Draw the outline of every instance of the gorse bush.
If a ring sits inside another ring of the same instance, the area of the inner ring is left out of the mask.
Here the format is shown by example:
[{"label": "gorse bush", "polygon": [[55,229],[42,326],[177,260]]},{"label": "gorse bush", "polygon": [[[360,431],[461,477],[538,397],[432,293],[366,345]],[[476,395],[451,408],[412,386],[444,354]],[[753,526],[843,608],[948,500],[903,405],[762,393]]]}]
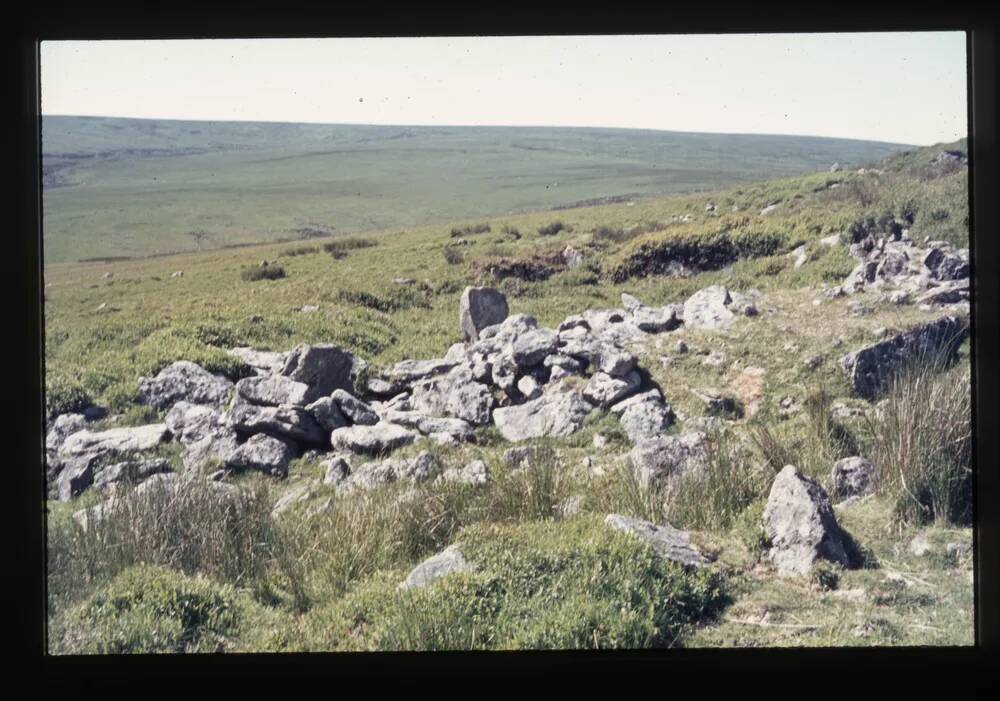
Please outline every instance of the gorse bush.
[{"label": "gorse bush", "polygon": [[943,360],[928,359],[899,373],[891,383],[884,401],[866,418],[870,457],[877,467],[876,487],[879,492],[894,497],[897,517],[904,523],[919,524],[935,521],[944,524],[969,524],[972,518],[972,446],[970,374],[967,367],[943,371],[946,364]]},{"label": "gorse bush", "polygon": [[234,587],[217,584],[202,576],[190,577],[166,568],[146,565],[138,565],[125,570],[87,599],[85,603],[68,613],[55,627],[51,651],[57,654],[115,654],[221,652],[226,650],[239,630],[243,605]]},{"label": "gorse bush", "polygon": [[241,276],[244,281],[274,280],[286,277],[285,270],[281,265],[270,264],[265,266],[258,266],[246,268],[242,271]]}]

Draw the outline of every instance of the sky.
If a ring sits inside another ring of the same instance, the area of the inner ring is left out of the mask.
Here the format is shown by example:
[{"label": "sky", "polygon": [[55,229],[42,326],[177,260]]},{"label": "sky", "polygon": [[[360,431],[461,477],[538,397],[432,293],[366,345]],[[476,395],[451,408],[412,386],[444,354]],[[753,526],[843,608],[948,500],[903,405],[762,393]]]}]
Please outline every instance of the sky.
[{"label": "sky", "polygon": [[707,132],[811,135],[925,145],[951,141],[967,135],[966,42],[963,32],[916,32],[908,33],[412,38],[102,41],[44,41],[41,46],[42,115],[77,115],[151,118],[365,124],[587,126]]}]

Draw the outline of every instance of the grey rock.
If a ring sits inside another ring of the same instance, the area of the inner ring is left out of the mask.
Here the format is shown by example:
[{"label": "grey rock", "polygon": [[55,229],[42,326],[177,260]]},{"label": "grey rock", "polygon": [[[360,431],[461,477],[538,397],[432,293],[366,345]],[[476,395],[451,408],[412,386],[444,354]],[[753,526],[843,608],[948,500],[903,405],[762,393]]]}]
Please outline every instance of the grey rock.
[{"label": "grey rock", "polygon": [[542,386],[535,378],[530,375],[525,375],[519,379],[516,386],[520,394],[527,400],[532,400],[542,395]]},{"label": "grey rock", "polygon": [[380,455],[385,454],[412,443],[419,437],[418,433],[407,429],[400,425],[386,422],[382,422],[373,426],[357,425],[334,430],[330,435],[332,449],[372,455]]},{"label": "grey rock", "polygon": [[271,514],[272,518],[278,518],[296,504],[307,501],[311,494],[311,490],[309,484],[300,484],[294,486],[287,490],[281,495],[272,508]]},{"label": "grey rock", "polygon": [[554,352],[558,344],[559,339],[557,333],[548,329],[536,329],[520,335],[513,341],[511,356],[518,368],[530,368],[543,361],[545,357]]},{"label": "grey rock", "polygon": [[839,363],[850,379],[854,390],[859,396],[872,400],[886,388],[893,375],[920,357],[939,357],[948,362],[956,360],[958,347],[968,332],[968,326],[956,316],[944,316],[934,321],[919,325],[885,340],[850,353],[840,358]]},{"label": "grey rock", "polygon": [[682,322],[678,317],[676,309],[672,306],[657,308],[642,306],[632,311],[632,321],[640,330],[650,333],[659,333],[673,330],[679,327]]},{"label": "grey rock", "polygon": [[640,486],[647,487],[654,485],[663,485],[673,481],[688,471],[701,468],[705,459],[704,434],[698,431],[677,436],[660,436],[638,442],[628,456],[632,472]]},{"label": "grey rock", "polygon": [[188,361],[177,361],[160,371],[155,378],[139,378],[138,397],[142,403],[162,409],[167,409],[176,402],[182,400],[197,404],[206,404],[219,407],[224,405],[234,384],[227,379],[210,373],[196,364]]},{"label": "grey rock", "polygon": [[637,310],[646,306],[637,298],[627,293],[621,293],[621,300],[624,307],[628,312],[633,313]]},{"label": "grey rock", "polygon": [[728,308],[731,298],[729,291],[724,286],[714,285],[694,293],[684,304],[684,323],[686,327],[712,330],[729,328],[735,316]]},{"label": "grey rock", "polygon": [[300,407],[289,405],[283,405],[276,407],[267,407],[250,404],[237,398],[227,415],[227,423],[241,435],[249,435],[263,433],[279,439],[296,442],[308,447],[323,447],[326,442],[326,433],[308,411]]},{"label": "grey rock", "polygon": [[417,381],[449,371],[458,364],[459,360],[437,359],[429,360],[405,360],[398,363],[389,371],[388,378],[395,386],[406,387]]},{"label": "grey rock", "polygon": [[582,264],[583,260],[583,254],[570,246],[567,246],[562,252],[562,257],[564,262],[568,268],[575,268]]},{"label": "grey rock", "polygon": [[345,456],[338,455],[321,462],[320,464],[324,470],[324,476],[323,483],[327,485],[338,485],[345,481],[351,473],[350,465]]},{"label": "grey rock", "polygon": [[413,388],[411,402],[414,409],[433,416],[442,416],[458,418],[475,425],[483,425],[489,422],[494,402],[494,397],[486,385],[476,382],[468,368],[460,365],[442,376],[426,379],[415,384]]},{"label": "grey rock", "polygon": [[379,420],[378,416],[371,406],[355,397],[346,391],[341,389],[337,389],[332,392],[331,397],[337,404],[342,414],[350,420],[353,424],[371,426],[376,424]]},{"label": "grey rock", "polygon": [[841,459],[835,463],[830,476],[831,496],[842,499],[854,496],[864,496],[873,492],[874,486],[873,482],[875,470],[874,464],[868,459],[858,456]]},{"label": "grey rock", "polygon": [[305,384],[291,379],[283,375],[266,375],[262,376],[245,378],[236,383],[236,390],[241,397],[254,404],[269,406],[278,406],[283,404],[296,405],[305,405],[305,399],[309,392],[309,387]]},{"label": "grey rock", "polygon": [[211,406],[190,403],[185,401],[176,402],[165,417],[165,424],[175,439],[185,445],[196,442],[224,428],[226,424],[223,414]]},{"label": "grey rock", "polygon": [[539,398],[520,405],[496,409],[493,413],[493,419],[502,436],[509,441],[518,441],[545,436],[566,436],[578,430],[591,410],[591,406],[575,392],[548,391]]},{"label": "grey rock", "polygon": [[918,304],[927,304],[934,305],[953,304],[969,300],[970,296],[970,288],[968,278],[959,280],[949,281],[935,287],[933,287],[917,296],[914,301]]},{"label": "grey rock", "polygon": [[530,445],[514,446],[506,450],[501,457],[502,464],[510,470],[517,470],[530,468],[555,459],[554,451],[546,446]]},{"label": "grey rock", "polygon": [[828,496],[819,483],[799,473],[792,465],[782,468],[773,482],[763,516],[765,531],[771,545],[768,555],[781,576],[807,574],[817,560],[824,559],[846,566],[853,564],[848,552],[847,538],[837,522]]},{"label": "grey rock", "polygon": [[303,403],[310,403],[321,397],[331,395],[334,390],[341,389],[350,393],[354,393],[355,359],[353,355],[333,345],[327,344],[319,344],[315,345],[301,344],[290,352],[281,373],[295,381],[306,384],[309,388]]},{"label": "grey rock", "polygon": [[165,423],[160,423],[143,426],[116,428],[98,432],[92,432],[88,430],[79,431],[66,438],[60,450],[60,455],[70,457],[88,454],[101,455],[131,453],[151,450],[161,443],[169,439],[170,433]]},{"label": "grey rock", "polygon": [[636,356],[628,352],[605,346],[598,349],[599,355],[595,364],[601,372],[612,377],[619,378],[627,377],[637,365],[637,360]]},{"label": "grey rock", "polygon": [[294,456],[295,450],[286,442],[265,434],[258,434],[251,437],[228,456],[225,461],[225,468],[231,470],[255,470],[267,474],[279,476],[287,476],[288,464]]},{"label": "grey rock", "polygon": [[908,549],[910,553],[918,557],[923,557],[930,553],[933,549],[929,541],[924,533],[917,533],[911,540],[908,546]]},{"label": "grey rock", "polygon": [[657,525],[649,522],[616,514],[608,514],[604,523],[615,529],[635,536],[648,543],[659,557],[689,567],[704,567],[709,561],[690,541],[690,536],[687,532],[676,529],[668,524]]},{"label": "grey rock", "polygon": [[445,470],[440,477],[441,481],[448,482],[466,484],[474,486],[482,486],[488,483],[489,479],[489,471],[486,463],[481,460],[475,460],[460,468],[450,468]]},{"label": "grey rock", "polygon": [[487,327],[499,324],[507,318],[509,313],[506,297],[499,291],[491,288],[479,287],[467,287],[463,292],[460,302],[459,315],[459,329],[464,341],[471,342],[478,340],[480,331]]},{"label": "grey rock", "polygon": [[309,412],[323,431],[330,432],[338,428],[344,427],[348,425],[348,421],[342,412],[337,402],[331,397],[323,397],[306,406],[306,411]]},{"label": "grey rock", "polygon": [[474,430],[471,424],[461,419],[453,418],[428,416],[416,411],[401,411],[389,409],[383,415],[383,420],[416,430],[425,435],[444,434],[450,436],[457,442],[471,440],[474,435]]},{"label": "grey rock", "polygon": [[186,473],[193,474],[197,472],[209,461],[224,463],[225,459],[239,446],[236,431],[227,425],[215,432],[210,433],[186,445],[182,455],[182,462]]},{"label": "grey rock", "polygon": [[970,277],[970,267],[968,261],[956,254],[945,254],[931,276],[935,279],[945,281],[966,278]]},{"label": "grey rock", "polygon": [[649,400],[643,402],[630,405],[620,414],[619,423],[631,442],[635,445],[661,435],[673,422],[674,416],[670,407],[661,400]]},{"label": "grey rock", "polygon": [[164,473],[172,471],[169,461],[162,458],[154,458],[152,459],[134,459],[107,465],[95,471],[92,486],[96,489],[104,489],[110,484],[123,482],[138,483],[155,474]]},{"label": "grey rock", "polygon": [[595,373],[583,388],[582,393],[585,398],[602,408],[606,408],[636,392],[641,384],[641,377],[638,372],[632,371],[622,378],[616,378],[601,372]]},{"label": "grey rock", "polygon": [[458,572],[470,572],[475,570],[475,566],[467,561],[456,543],[416,566],[398,588],[402,590],[406,590],[425,587],[450,574]]}]

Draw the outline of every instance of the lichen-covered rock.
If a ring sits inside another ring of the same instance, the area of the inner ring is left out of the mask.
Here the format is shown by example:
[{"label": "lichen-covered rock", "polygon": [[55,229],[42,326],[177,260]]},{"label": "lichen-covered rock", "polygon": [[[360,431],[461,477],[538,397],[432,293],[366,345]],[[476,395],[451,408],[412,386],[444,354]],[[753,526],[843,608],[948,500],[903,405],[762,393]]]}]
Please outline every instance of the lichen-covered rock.
[{"label": "lichen-covered rock", "polygon": [[343,416],[350,420],[352,424],[371,426],[377,424],[379,420],[378,416],[371,406],[343,390],[337,388],[331,395],[331,399],[336,402]]},{"label": "lichen-covered rock", "polygon": [[330,444],[333,449],[371,455],[383,455],[414,442],[420,434],[397,424],[386,422],[381,422],[373,426],[358,425],[336,429],[330,435]]},{"label": "lichen-covered rock", "polygon": [[854,390],[859,396],[872,400],[885,390],[894,375],[910,363],[923,358],[953,362],[957,357],[957,351],[969,328],[959,317],[946,316],[918,326],[890,338],[840,357],[840,365],[848,374]]},{"label": "lichen-covered rock", "polygon": [[506,297],[499,291],[491,288],[479,287],[467,287],[463,292],[460,302],[459,315],[459,330],[465,342],[474,342],[478,340],[480,331],[488,327],[499,324],[507,318],[509,313]]},{"label": "lichen-covered rock", "polygon": [[646,487],[656,484],[663,485],[682,475],[689,470],[696,469],[702,465],[705,457],[705,435],[699,431],[676,436],[660,436],[638,442],[629,454],[629,460],[633,474],[640,485]]},{"label": "lichen-covered rock", "polygon": [[324,476],[323,483],[327,485],[338,485],[345,481],[351,473],[351,467],[346,457],[342,455],[336,455],[320,463],[324,470]]},{"label": "lichen-covered rock", "polygon": [[293,380],[285,375],[266,375],[261,376],[245,378],[236,383],[236,390],[242,398],[253,404],[268,406],[278,406],[283,404],[303,406],[310,389],[306,384]]},{"label": "lichen-covered rock", "polygon": [[153,475],[172,471],[169,461],[163,458],[151,458],[149,459],[132,459],[104,466],[96,470],[92,486],[96,489],[105,489],[108,485],[125,482],[132,483],[138,483]]},{"label": "lichen-covered rock", "polygon": [[451,482],[479,486],[487,484],[489,480],[489,471],[486,463],[481,460],[475,460],[460,468],[448,468],[440,475],[440,480],[444,482]]},{"label": "lichen-covered rock", "polygon": [[509,441],[518,441],[546,436],[563,436],[570,435],[581,427],[585,418],[591,410],[592,406],[578,394],[571,391],[548,391],[540,397],[520,405],[496,409],[493,413],[493,419],[502,436]]},{"label": "lichen-covered rock", "polygon": [[310,413],[317,423],[324,431],[329,432],[348,425],[348,421],[341,410],[337,402],[331,397],[323,397],[306,406],[306,411]]},{"label": "lichen-covered rock", "polygon": [[724,286],[714,285],[694,293],[684,304],[684,323],[686,327],[712,330],[729,328],[735,316],[728,306],[731,301],[730,293]]},{"label": "lichen-covered rock", "polygon": [[874,488],[873,482],[875,471],[875,466],[871,461],[865,458],[856,456],[838,460],[834,465],[830,477],[831,495],[837,498],[846,498],[870,494]]},{"label": "lichen-covered rock", "polygon": [[167,409],[177,402],[182,400],[195,404],[205,404],[220,407],[225,404],[234,385],[226,378],[214,375],[193,362],[181,360],[173,363],[162,370],[153,378],[140,377],[138,389],[138,398],[142,403],[162,409]]},{"label": "lichen-covered rock", "polygon": [[458,545],[454,544],[446,548],[441,552],[422,562],[413,569],[404,581],[399,585],[399,589],[404,590],[425,587],[447,575],[458,572],[469,572],[475,570],[475,566],[466,560]]},{"label": "lichen-covered rock", "polygon": [[308,447],[323,447],[326,443],[326,434],[310,413],[300,406],[282,405],[277,407],[259,406],[242,401],[238,398],[227,414],[227,423],[241,435],[249,435],[264,433],[282,440],[296,442]]},{"label": "lichen-covered rock", "polygon": [[288,353],[263,351],[247,347],[238,347],[229,350],[228,353],[242,361],[249,366],[259,375],[279,374],[287,361]]},{"label": "lichen-covered rock", "polygon": [[286,477],[288,465],[295,453],[294,448],[286,442],[264,434],[253,435],[229,455],[225,461],[226,468],[232,470],[255,470],[267,474]]},{"label": "lichen-covered rock", "polygon": [[[444,358],[446,359],[416,360],[403,360],[393,366],[388,373],[388,379],[395,387],[408,387],[417,381],[449,371],[458,364],[461,360]],[[459,343],[459,348],[463,347]]]},{"label": "lichen-covered rock", "polygon": [[334,390],[340,389],[350,393],[354,392],[355,359],[353,355],[333,345],[327,344],[319,344],[315,345],[301,344],[290,352],[281,373],[295,381],[306,384],[309,388],[303,403],[310,403],[321,397],[331,395]]},{"label": "lichen-covered rock", "polygon": [[442,416],[462,419],[474,425],[483,425],[489,422],[492,409],[495,400],[488,387],[476,381],[467,366],[458,366],[444,375],[420,381],[413,386],[411,401],[413,409],[431,416]]},{"label": "lichen-covered rock", "polygon": [[837,523],[828,495],[817,482],[799,473],[794,466],[788,465],[779,472],[772,485],[763,517],[766,535],[771,545],[768,555],[781,576],[807,574],[817,560],[824,559],[846,566],[853,565],[848,538]]},{"label": "lichen-covered rock", "polygon": [[668,524],[657,525],[649,522],[616,514],[608,514],[604,523],[612,528],[635,536],[649,544],[657,555],[665,559],[690,567],[698,568],[708,564],[709,560],[690,542],[690,536],[687,532],[676,529]]},{"label": "lichen-covered rock", "polygon": [[540,328],[521,334],[512,342],[511,357],[518,368],[530,368],[543,361],[545,357],[554,352],[558,344],[559,339],[557,333],[549,329]]},{"label": "lichen-covered rock", "polygon": [[631,404],[624,408],[619,417],[619,423],[633,445],[659,436],[673,423],[674,415],[672,409],[661,399],[657,398]]},{"label": "lichen-covered rock", "polygon": [[584,397],[601,408],[605,408],[629,396],[637,391],[641,384],[641,378],[638,372],[632,370],[623,377],[613,377],[602,372],[595,373],[586,384],[582,391]]}]

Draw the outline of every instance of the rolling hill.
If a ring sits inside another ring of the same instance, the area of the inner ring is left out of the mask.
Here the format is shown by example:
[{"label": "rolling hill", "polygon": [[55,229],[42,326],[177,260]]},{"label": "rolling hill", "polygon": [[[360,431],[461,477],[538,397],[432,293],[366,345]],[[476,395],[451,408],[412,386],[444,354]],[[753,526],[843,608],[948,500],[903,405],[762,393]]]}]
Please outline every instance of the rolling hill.
[{"label": "rolling hill", "polygon": [[906,147],[899,144],[814,137],[710,134],[599,128],[514,127],[437,127],[186,121],[50,116],[43,119],[44,253],[46,264],[101,258],[136,257],[371,230],[421,226],[558,208],[577,203],[697,191],[827,169],[836,161],[845,166],[871,162]]}]

